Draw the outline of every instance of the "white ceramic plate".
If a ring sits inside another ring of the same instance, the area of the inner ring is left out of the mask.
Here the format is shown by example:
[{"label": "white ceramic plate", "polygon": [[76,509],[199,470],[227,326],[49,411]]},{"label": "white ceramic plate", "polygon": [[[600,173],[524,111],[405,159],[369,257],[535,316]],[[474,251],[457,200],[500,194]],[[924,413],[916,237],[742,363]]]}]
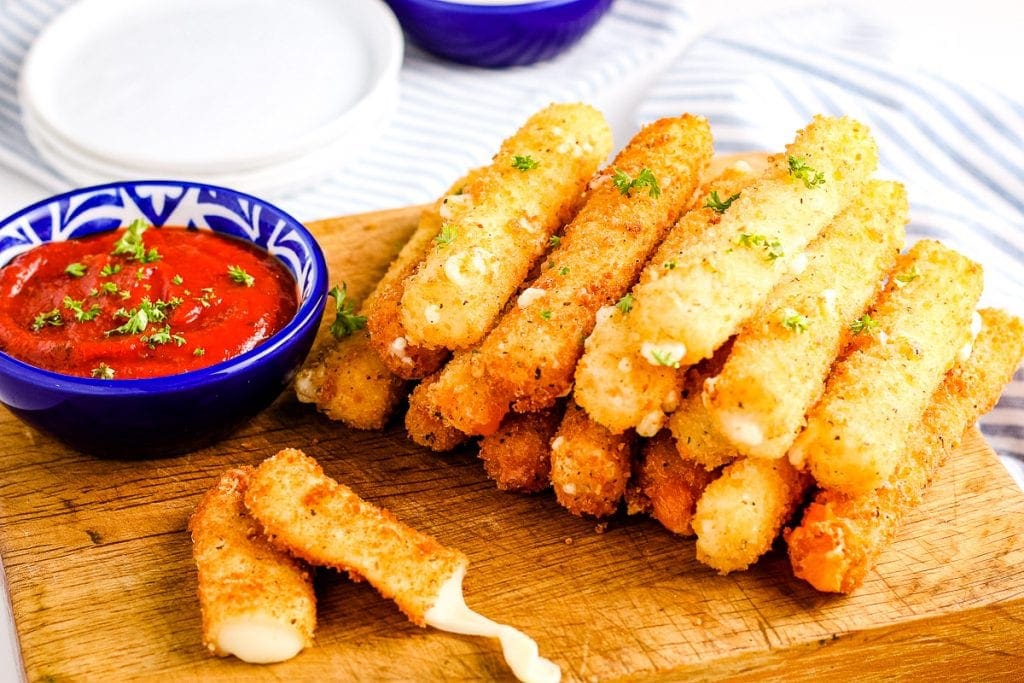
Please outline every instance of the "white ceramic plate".
[{"label": "white ceramic plate", "polygon": [[20,98],[37,131],[46,130],[50,146],[101,165],[146,170],[149,175],[218,174],[261,171],[274,164],[292,162],[350,135],[357,126],[376,125],[384,107],[392,105],[403,53],[402,36],[397,21],[381,0],[83,0],[64,11],[40,35],[30,50],[21,73]]}]

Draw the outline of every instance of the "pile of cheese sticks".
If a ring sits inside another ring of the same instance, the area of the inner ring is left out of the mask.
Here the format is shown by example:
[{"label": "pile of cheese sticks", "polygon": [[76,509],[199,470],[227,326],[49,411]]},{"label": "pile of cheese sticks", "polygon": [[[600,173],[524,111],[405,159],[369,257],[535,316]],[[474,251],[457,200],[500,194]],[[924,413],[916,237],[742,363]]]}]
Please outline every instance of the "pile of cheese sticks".
[{"label": "pile of cheese sticks", "polygon": [[315,356],[295,381],[299,398],[355,428],[381,429],[404,396],[410,396],[405,425],[414,442],[444,452],[476,436],[487,473],[503,489],[530,493],[551,487],[560,503],[573,513],[605,518],[621,508],[648,513],[676,534],[695,535],[697,558],[722,572],[746,568],[768,550],[784,528],[795,573],[821,590],[849,592],[858,585],[938,467],[978,416],[991,408],[1024,355],[1024,325],[1001,310],[975,310],[982,290],[982,267],[936,241],[920,241],[904,252],[907,201],[902,184],[875,178],[878,151],[866,126],[848,118],[815,117],[782,152],[713,159],[712,134],[705,119],[690,114],[649,123],[600,171],[613,143],[602,114],[583,104],[554,104],[534,115],[504,144],[488,166],[472,170],[423,213],[416,232],[358,312],[338,306],[344,333]]}]

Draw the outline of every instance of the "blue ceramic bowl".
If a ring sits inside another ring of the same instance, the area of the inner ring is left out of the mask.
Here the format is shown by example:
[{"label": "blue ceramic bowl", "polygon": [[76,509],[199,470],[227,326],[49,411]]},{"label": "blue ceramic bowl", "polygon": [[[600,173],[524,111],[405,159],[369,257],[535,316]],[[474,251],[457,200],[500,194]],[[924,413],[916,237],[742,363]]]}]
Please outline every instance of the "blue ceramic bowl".
[{"label": "blue ceramic bowl", "polygon": [[195,371],[153,379],[104,380],[65,375],[41,369],[0,353],[0,401],[24,421],[83,452],[110,457],[153,457],[185,452],[210,444],[262,411],[280,394],[310,350],[323,312],[328,278],[324,257],[315,239],[296,219],[260,199],[225,188],[183,181],[143,181],[115,183],[76,190],[34,204],[0,222],[0,266],[40,243],[65,240],[122,227],[138,217],[156,226],[173,225],[222,233],[256,244],[278,258],[296,280],[300,301],[294,318],[281,330],[259,346],[228,361]]},{"label": "blue ceramic bowl", "polygon": [[387,0],[408,36],[423,49],[445,58],[472,65],[487,67],[502,67],[529,64],[554,57],[578,41],[612,5],[610,0],[507,0],[507,4],[467,4],[444,0]]}]

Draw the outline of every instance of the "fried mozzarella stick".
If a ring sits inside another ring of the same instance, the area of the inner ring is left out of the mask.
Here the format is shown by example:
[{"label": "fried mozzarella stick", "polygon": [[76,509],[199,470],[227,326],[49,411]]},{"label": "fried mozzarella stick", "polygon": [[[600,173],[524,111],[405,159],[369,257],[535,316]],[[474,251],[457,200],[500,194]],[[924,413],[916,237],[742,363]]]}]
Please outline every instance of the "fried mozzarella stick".
[{"label": "fried mozzarella stick", "polygon": [[981,310],[982,326],[968,358],[959,360],[933,395],[930,406],[922,419],[915,423],[905,446],[890,443],[890,449],[901,452],[899,463],[882,486],[866,494],[852,496],[833,490],[820,491],[805,511],[800,525],[787,533],[788,553],[795,575],[821,591],[849,594],[858,588],[881,554],[891,543],[904,519],[919,505],[934,475],[958,446],[966,429],[992,408],[1024,356],[1024,322],[997,309]]},{"label": "fried mozzarella stick", "polygon": [[463,600],[462,583],[469,562],[465,555],[400,522],[388,512],[365,501],[348,488],[325,475],[320,465],[297,449],[285,449],[258,465],[245,496],[245,505],[262,526],[268,538],[275,545],[314,564],[334,568],[365,579],[385,597],[393,600],[411,622],[469,635],[480,635],[500,639],[507,662],[521,681],[555,682],[560,679],[559,667],[538,655],[536,643],[519,631],[494,622],[470,610]]},{"label": "fried mozzarella stick", "polygon": [[[641,435],[652,435],[662,425],[665,404],[671,405],[671,371],[708,357],[754,314],[777,284],[788,275],[803,269],[805,247],[864,186],[877,164],[877,149],[865,126],[848,118],[835,119],[817,116],[755,182],[736,197],[720,193],[707,199],[707,209],[689,213],[680,224],[684,231],[695,235],[674,252],[661,249],[632,292],[632,311],[615,324],[625,328],[625,333],[609,334],[597,324],[576,372],[577,401],[598,421],[616,433],[633,425]],[[605,400],[609,384],[618,401]],[[623,358],[629,362],[616,371],[615,362]],[[640,368],[642,362],[653,366],[654,374]]]},{"label": "fried mozzarella stick", "polygon": [[551,442],[551,483],[559,503],[574,515],[609,516],[615,512],[623,498],[630,475],[634,444],[633,433],[614,434],[589,418],[582,409],[570,401],[555,436]]},{"label": "fried mozzarella stick", "polygon": [[783,526],[793,516],[812,482],[811,476],[794,468],[786,459],[742,458],[725,466],[718,477],[706,487],[697,502],[692,524],[697,537],[696,554],[698,560],[723,574],[747,568],[770,549]]},{"label": "fried mozzarella stick", "polygon": [[[585,350],[576,369],[574,393],[577,401],[598,422],[617,434],[634,426],[641,436],[653,436],[664,424],[665,414],[677,410],[683,378],[673,367],[649,364],[639,353],[640,346],[629,320],[634,303],[632,292],[613,305],[598,310],[593,331],[585,343]],[[698,204],[672,228],[642,273],[641,282],[659,278],[663,272],[679,266],[674,255],[687,249],[721,219],[721,213],[709,205],[712,196],[727,199],[740,193],[753,182],[755,176],[749,164],[741,161],[725,169],[704,188]]]},{"label": "fried mozzarella stick", "polygon": [[855,336],[852,350],[834,366],[821,401],[809,412],[805,429],[799,434],[788,456],[797,467],[806,464],[820,486],[853,494],[866,494],[884,483],[896,467],[900,453],[891,446],[904,441],[913,425],[920,420],[932,395],[968,341],[974,309],[982,290],[982,267],[954,251],[931,239],[918,242],[899,258],[888,283],[870,313],[850,324]]},{"label": "fried mozzarella stick", "polygon": [[713,149],[707,120],[693,115],[659,120],[644,127],[593,181],[582,207],[567,227],[536,278],[527,285],[475,351],[444,369],[435,389],[438,403],[448,421],[466,434],[487,434],[494,430],[514,400],[516,411],[530,412],[551,406],[571,389],[575,365],[582,352],[581,340],[590,334],[598,308],[616,303],[633,283],[650,254],[691,201]]},{"label": "fried mozzarella stick", "polygon": [[270,545],[265,539],[259,526],[245,511],[244,497],[252,471],[251,466],[226,471],[214,487],[205,493],[189,522],[198,574],[198,592],[202,616],[204,645],[217,656],[233,655],[248,663],[268,663],[288,660],[312,643],[316,624],[316,604],[311,574],[304,563]]},{"label": "fried mozzarella stick", "polygon": [[564,411],[555,406],[538,412],[508,415],[496,432],[480,440],[479,456],[483,462],[486,473],[496,484],[500,490],[533,493],[548,487],[549,483],[551,451],[550,442],[555,435]]},{"label": "fried mozzarella stick", "polygon": [[707,381],[719,373],[730,353],[733,344],[725,343],[713,357],[686,369],[679,405],[669,417],[668,426],[673,436],[678,455],[685,461],[698,464],[709,470],[719,467],[736,459],[739,455],[735,447],[720,434],[704,403],[702,393]]},{"label": "fried mozzarella stick", "polygon": [[401,318],[401,301],[407,277],[411,275],[427,253],[430,246],[439,238],[444,222],[458,219],[470,209],[475,199],[469,190],[476,179],[484,173],[484,169],[474,169],[454,183],[444,195],[423,211],[415,231],[383,278],[364,303],[362,312],[366,317],[366,327],[370,334],[371,345],[391,372],[406,379],[420,379],[438,370],[449,355],[446,349],[429,349],[409,342]]},{"label": "fried mozzarella stick", "polygon": [[584,188],[612,148],[611,131],[603,116],[594,108],[581,104],[554,104],[533,115],[518,132],[504,142],[492,163],[464,188],[473,198],[473,205],[465,213],[446,222],[420,268],[406,282],[401,301],[401,319],[409,342],[429,347],[468,348],[480,341],[496,320],[503,307],[548,245],[549,238],[573,216]]},{"label": "fried mozzarella stick", "polygon": [[830,368],[850,337],[849,322],[860,317],[879,292],[879,283],[892,268],[903,245],[908,210],[905,189],[896,182],[872,180],[866,186],[807,249],[807,266],[801,274],[775,288],[765,305],[736,338],[727,362],[715,378],[705,384],[703,398],[716,432],[744,455],[774,458],[782,457],[794,442],[809,408],[820,399]]},{"label": "fried mozzarella stick", "polygon": [[405,426],[408,436],[413,442],[437,452],[444,452],[452,450],[467,440],[467,435],[447,424],[432,397],[431,389],[438,376],[438,372],[421,381],[410,394],[408,408],[405,418]]},{"label": "fried mozzarella stick", "polygon": [[636,474],[635,485],[646,504],[646,511],[669,531],[684,536],[695,535],[692,524],[697,502],[705,488],[718,477],[718,470],[707,469],[699,463],[681,458],[674,442],[674,438],[668,430],[663,430],[644,444]]}]

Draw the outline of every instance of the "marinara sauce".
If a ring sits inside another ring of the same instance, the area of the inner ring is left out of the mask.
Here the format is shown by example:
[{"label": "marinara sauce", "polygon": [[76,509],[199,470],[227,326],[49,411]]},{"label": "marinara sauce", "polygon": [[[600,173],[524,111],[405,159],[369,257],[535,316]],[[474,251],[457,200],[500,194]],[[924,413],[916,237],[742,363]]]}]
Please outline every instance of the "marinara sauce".
[{"label": "marinara sauce", "polygon": [[297,308],[296,284],[288,271],[271,255],[248,243],[214,233],[173,227],[153,228],[138,220],[127,228],[80,239],[44,244],[20,255],[0,270],[0,350],[34,366],[66,374],[107,379],[152,378],[190,371],[230,359],[259,345],[289,322]]}]

